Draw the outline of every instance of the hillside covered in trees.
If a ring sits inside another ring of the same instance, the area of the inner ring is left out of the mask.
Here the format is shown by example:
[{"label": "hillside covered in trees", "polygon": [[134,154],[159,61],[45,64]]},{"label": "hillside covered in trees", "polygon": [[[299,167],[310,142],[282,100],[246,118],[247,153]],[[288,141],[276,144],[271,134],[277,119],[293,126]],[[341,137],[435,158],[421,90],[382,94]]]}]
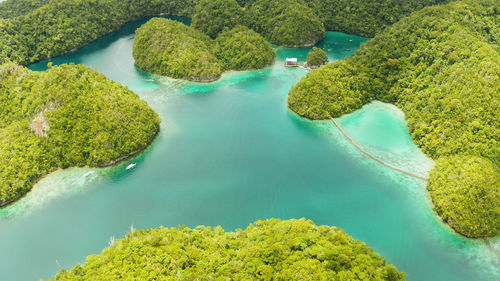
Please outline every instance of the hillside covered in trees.
[{"label": "hillside covered in trees", "polygon": [[99,255],[88,256],[85,265],[78,265],[70,270],[63,270],[52,280],[101,280],[104,275],[107,280],[340,280],[378,280],[396,281],[405,279],[405,274],[400,272],[363,243],[354,239],[338,227],[316,226],[313,222],[302,219],[285,221],[272,219],[265,221],[257,221],[245,230],[240,229],[235,232],[225,232],[220,226],[213,228],[202,226],[192,229],[186,227],[134,230],[118,241],[112,241],[110,246]]},{"label": "hillside covered in trees", "polygon": [[196,29],[187,26],[179,22],[162,18],[153,18],[137,30],[134,42],[133,53],[136,65],[143,70],[165,76],[199,82],[211,82],[217,80],[225,70],[248,70],[262,68],[273,64],[275,53],[271,45],[259,34],[243,26],[237,26],[230,30],[227,28],[213,40],[207,35]]},{"label": "hillside covered in trees", "polygon": [[[36,9],[26,8],[33,0],[9,0],[0,4],[2,14],[15,14],[20,16],[7,19],[0,19],[0,63],[9,60],[18,64],[25,65],[60,55],[81,47],[109,33],[118,29],[127,22],[141,18],[162,13],[181,16],[191,16],[194,8],[194,0],[172,0],[168,1],[158,0],[132,0],[128,1],[110,0],[95,1],[89,0],[48,0],[46,4]],[[7,4],[11,9],[5,8]]]},{"label": "hillside covered in trees", "polygon": [[0,63],[9,60],[18,64],[26,65],[63,54],[81,47],[121,27],[126,22],[150,16],[163,15],[173,15],[193,18],[193,25],[213,38],[226,27],[230,29],[237,25],[244,25],[256,31],[273,43],[278,45],[296,47],[312,45],[323,38],[325,30],[337,31],[366,36],[372,36],[409,13],[425,6],[435,4],[447,0],[406,0],[398,1],[376,0],[372,1],[354,0],[328,0],[324,1],[314,0],[310,1],[298,0],[220,0],[208,1],[182,0],[131,0],[127,1],[111,0],[8,0],[0,4]]},{"label": "hillside covered in trees", "polygon": [[[363,45],[356,55],[343,61],[330,64],[310,73],[290,91],[288,102],[290,109],[302,116],[313,119],[322,119],[339,116],[353,111],[375,99],[395,104],[404,111],[410,131],[415,141],[425,153],[437,161],[429,182],[429,190],[436,209],[446,222],[461,234],[471,237],[494,236],[500,232],[500,207],[498,182],[500,157],[499,137],[500,109],[500,2],[492,0],[477,1],[465,0],[444,5],[425,8],[400,21]],[[485,170],[476,167],[491,167]]]},{"label": "hillside covered in trees", "polygon": [[67,168],[73,166],[104,166],[113,164],[118,160],[126,158],[147,147],[159,131],[159,117],[150,107],[135,94],[125,87],[82,65],[62,65],[43,72],[34,72],[12,63],[0,65],[0,206],[7,204],[29,191],[36,180],[58,168]]},{"label": "hillside covered in trees", "polygon": [[258,0],[252,2],[245,6],[246,10],[245,14],[247,25],[264,36],[268,40],[277,45],[288,47],[301,47],[312,46],[324,38],[325,28],[318,15],[314,10],[307,5],[305,1],[299,0],[274,0],[270,1],[264,0]]},{"label": "hillside covered in trees", "polygon": [[146,71],[166,76],[193,81],[206,82],[214,81],[220,77],[222,70],[216,57],[213,53],[213,45],[210,38],[206,35],[177,21],[160,18],[153,18],[136,30],[136,36],[134,40],[133,53],[136,65],[140,68]]}]

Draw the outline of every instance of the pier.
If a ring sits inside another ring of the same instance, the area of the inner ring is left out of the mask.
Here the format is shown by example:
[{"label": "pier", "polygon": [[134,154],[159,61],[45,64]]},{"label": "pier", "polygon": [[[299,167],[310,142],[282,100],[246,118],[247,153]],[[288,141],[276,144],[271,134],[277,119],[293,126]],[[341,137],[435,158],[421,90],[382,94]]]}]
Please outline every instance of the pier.
[{"label": "pier", "polygon": [[406,174],[425,181],[429,181],[427,177],[421,176],[393,165],[384,161],[384,160],[380,159],[374,155],[367,151],[348,135],[340,125],[334,118],[330,117],[330,119],[333,123],[340,131],[349,141],[352,144],[357,148],[363,153],[378,162],[390,168]]}]

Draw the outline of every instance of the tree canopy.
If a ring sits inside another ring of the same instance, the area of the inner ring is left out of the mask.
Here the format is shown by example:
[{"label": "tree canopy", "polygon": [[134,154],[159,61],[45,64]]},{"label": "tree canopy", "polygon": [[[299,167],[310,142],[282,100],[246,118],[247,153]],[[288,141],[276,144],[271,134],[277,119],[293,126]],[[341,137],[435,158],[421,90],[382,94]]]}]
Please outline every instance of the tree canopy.
[{"label": "tree canopy", "polygon": [[126,1],[114,0],[9,0],[0,3],[0,64],[8,60],[22,65],[26,65],[63,54],[79,48],[121,27],[126,22],[149,16],[170,15],[192,17],[194,26],[214,38],[226,27],[230,29],[238,24],[247,26],[256,31],[274,44],[291,47],[299,47],[313,45],[324,37],[325,30],[339,31],[364,36],[373,36],[388,26],[409,13],[425,6],[443,2],[448,0],[405,0],[397,1],[375,0],[370,1],[358,0],[237,0],[198,1],[194,0],[130,0]]},{"label": "tree canopy", "polygon": [[243,15],[243,11],[240,5],[234,0],[200,0],[196,6],[192,20],[192,24],[191,26],[203,32],[212,38],[216,38],[218,34],[226,28],[231,29],[235,27],[236,25],[241,24],[241,19]]},{"label": "tree canopy", "polygon": [[396,1],[380,0],[310,0],[305,1],[317,14],[327,30],[332,31],[337,31],[360,36],[368,37],[372,37],[381,32],[387,27],[397,22],[414,11],[417,11],[427,6],[445,3],[453,0],[400,0]]},{"label": "tree canopy", "polygon": [[65,168],[73,166],[104,166],[112,164],[117,160],[127,157],[147,147],[159,131],[159,117],[150,107],[135,94],[125,87],[82,65],[62,65],[43,72],[34,72],[12,63],[0,64],[0,140],[0,205],[6,204],[29,191],[36,180],[58,168]]},{"label": "tree canopy", "polygon": [[143,70],[162,75],[185,80],[201,82],[210,82],[218,79],[224,70],[246,70],[263,68],[270,65],[274,61],[275,55],[274,49],[262,36],[246,27],[242,26],[237,26],[232,29],[227,28],[214,40],[196,29],[175,21],[159,18],[153,18],[137,30],[133,51],[137,66]]},{"label": "tree canopy", "polygon": [[219,226],[214,228],[201,226],[191,229],[186,227],[133,230],[120,240],[112,242],[109,248],[105,249],[102,254],[89,256],[84,265],[78,265],[70,270],[63,270],[51,280],[101,280],[104,275],[107,280],[327,280],[386,280],[391,281],[404,280],[405,275],[363,243],[354,239],[338,227],[316,226],[313,222],[302,219],[283,221],[275,219],[264,221],[257,221],[245,230],[239,229],[235,232],[226,232]]},{"label": "tree canopy", "polygon": [[324,38],[325,30],[323,24],[314,11],[301,0],[256,0],[248,5],[245,10],[247,25],[262,35],[271,42],[277,45],[289,47],[297,47],[312,46]]},{"label": "tree canopy", "polygon": [[[465,0],[443,5],[425,8],[398,22],[363,45],[356,55],[343,61],[329,64],[311,72],[290,91],[288,102],[289,107],[301,116],[317,119],[339,116],[357,109],[375,99],[395,104],[404,111],[412,137],[426,154],[437,160],[441,157],[458,155],[483,157],[490,160],[497,166],[500,162],[499,132],[500,116],[500,52],[499,42],[500,34],[500,5],[498,1],[489,0],[481,1]],[[472,204],[467,206],[472,209],[457,210],[463,212],[475,212]],[[460,208],[453,204],[447,204],[445,208]],[[482,222],[478,220],[472,223],[481,228]],[[437,210],[443,201],[435,201]],[[474,233],[488,232],[487,228]],[[455,182],[450,178],[450,189]],[[463,192],[461,196],[470,196]]]},{"label": "tree canopy", "polygon": [[11,18],[26,14],[41,7],[42,6],[47,4],[50,0],[8,0],[0,5],[0,18]]},{"label": "tree canopy", "polygon": [[316,47],[312,47],[314,48],[308,53],[306,60],[307,65],[310,67],[316,68],[321,66],[327,63],[328,61],[328,55],[321,49]]},{"label": "tree canopy", "polygon": [[254,31],[244,26],[239,25],[232,29],[231,30],[227,29],[218,36],[215,41],[216,47],[216,55],[219,59],[225,70],[245,70],[260,69],[268,66],[272,64],[275,58],[275,52],[271,45],[260,35]]},{"label": "tree canopy", "polygon": [[222,70],[218,60],[213,53],[213,45],[210,38],[204,34],[179,22],[162,18],[153,18],[136,30],[136,36],[134,40],[133,54],[137,66],[146,71],[175,78],[193,81],[205,82],[214,81],[220,77]]},{"label": "tree canopy", "polygon": [[128,1],[110,0],[95,1],[91,0],[51,0],[46,3],[42,1],[41,6],[35,5],[34,9],[22,7],[31,5],[27,0],[21,0],[20,4],[16,4],[16,0],[9,0],[0,4],[0,10],[7,14],[15,14],[19,16],[8,19],[0,19],[0,63],[8,60],[19,64],[26,65],[63,54],[81,47],[109,33],[118,29],[127,22],[148,16],[157,15],[162,13],[183,16],[192,16],[195,4],[193,0],[174,0],[170,1],[156,0],[132,0]]},{"label": "tree canopy", "polygon": [[443,219],[447,223],[458,232],[469,237],[488,237],[500,234],[500,189],[500,174],[498,166],[494,165],[490,160],[479,157],[450,156],[440,158],[431,173],[428,189],[435,206],[435,210]]}]

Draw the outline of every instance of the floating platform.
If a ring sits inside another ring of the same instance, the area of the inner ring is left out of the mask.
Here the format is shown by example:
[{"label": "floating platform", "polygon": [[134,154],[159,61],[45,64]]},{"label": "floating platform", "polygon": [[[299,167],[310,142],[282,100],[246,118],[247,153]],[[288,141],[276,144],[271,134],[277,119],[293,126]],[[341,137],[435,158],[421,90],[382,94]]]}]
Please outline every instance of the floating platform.
[{"label": "floating platform", "polygon": [[297,58],[286,58],[285,66],[288,67],[299,67]]}]

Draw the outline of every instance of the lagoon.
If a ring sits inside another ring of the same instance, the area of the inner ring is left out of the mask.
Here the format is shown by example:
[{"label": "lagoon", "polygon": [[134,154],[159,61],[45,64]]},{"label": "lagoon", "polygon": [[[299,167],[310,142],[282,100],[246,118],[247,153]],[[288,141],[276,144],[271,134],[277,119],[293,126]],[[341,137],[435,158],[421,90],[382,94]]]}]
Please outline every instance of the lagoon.
[{"label": "lagoon", "polygon": [[[0,210],[0,280],[35,280],[50,278],[62,268],[69,268],[84,261],[87,255],[99,253],[113,237],[120,238],[131,228],[186,225],[222,225],[227,231],[245,227],[255,220],[275,217],[284,219],[305,217],[319,224],[339,226],[355,238],[363,241],[409,276],[406,280],[500,280],[500,241],[467,239],[459,236],[440,221],[431,208],[424,182],[384,167],[356,150],[329,121],[313,122],[297,117],[286,108],[288,90],[306,74],[307,70],[299,68],[290,69],[283,66],[286,57],[296,57],[303,62],[309,49],[293,49],[277,48],[277,62],[268,69],[246,72],[231,72],[215,83],[199,84],[164,78],[142,72],[133,65],[132,50],[134,32],[145,20],[128,23],[121,29],[74,53],[52,59],[53,64],[82,63],[129,87],[157,111],[163,120],[160,134],[149,149],[133,159],[107,169],[76,168],[55,172],[38,183],[31,192],[16,204]],[[392,105],[374,102],[351,114],[337,119],[346,131],[369,151],[386,161],[416,173],[426,175],[434,162],[425,156],[413,142],[406,126],[403,113]],[[330,32],[320,46],[327,52],[331,61],[342,59],[352,54],[366,38]],[[29,67],[35,70],[45,70],[48,60]],[[133,169],[125,169],[132,163],[137,164]]]}]

